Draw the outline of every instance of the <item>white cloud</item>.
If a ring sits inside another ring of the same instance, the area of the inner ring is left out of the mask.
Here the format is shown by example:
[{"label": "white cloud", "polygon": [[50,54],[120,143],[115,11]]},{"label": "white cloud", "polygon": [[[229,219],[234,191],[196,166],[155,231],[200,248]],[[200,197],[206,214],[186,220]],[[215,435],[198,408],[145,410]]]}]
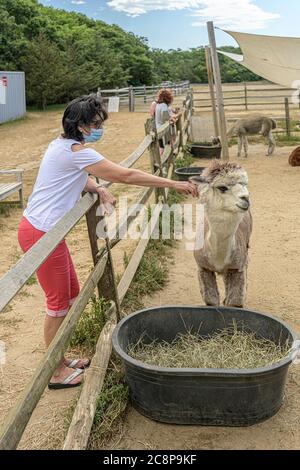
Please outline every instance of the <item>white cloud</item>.
[{"label": "white cloud", "polygon": [[172,10],[193,9],[199,6],[199,0],[109,0],[107,3],[109,6],[118,11],[127,13],[130,16],[138,16],[145,13],[152,11],[163,10]]},{"label": "white cloud", "polygon": [[280,15],[266,11],[253,3],[253,0],[110,0],[106,3],[116,11],[124,12],[129,16],[135,17],[151,11],[166,10],[189,10],[192,16],[198,18],[191,24],[194,26],[202,26],[209,20],[213,20],[215,25],[226,28],[249,30],[264,28],[269,21],[280,17]]},{"label": "white cloud", "polygon": [[71,3],[77,5],[87,4],[86,3],[86,1],[82,0],[71,0]]},{"label": "white cloud", "polygon": [[202,9],[198,9],[191,15],[200,19],[192,23],[193,26],[202,26],[207,23],[205,21],[213,20],[215,25],[224,28],[236,30],[248,30],[263,29],[269,21],[281,17],[277,14],[268,12],[253,4],[251,0],[202,0]]}]

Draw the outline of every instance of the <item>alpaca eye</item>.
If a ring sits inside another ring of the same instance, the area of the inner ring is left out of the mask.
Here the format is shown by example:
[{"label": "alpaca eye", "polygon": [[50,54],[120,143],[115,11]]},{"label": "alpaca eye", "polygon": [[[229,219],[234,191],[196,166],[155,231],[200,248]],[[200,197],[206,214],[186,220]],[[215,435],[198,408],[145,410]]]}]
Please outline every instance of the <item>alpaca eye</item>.
[{"label": "alpaca eye", "polygon": [[217,188],[223,193],[224,193],[229,189],[225,186],[221,186]]}]

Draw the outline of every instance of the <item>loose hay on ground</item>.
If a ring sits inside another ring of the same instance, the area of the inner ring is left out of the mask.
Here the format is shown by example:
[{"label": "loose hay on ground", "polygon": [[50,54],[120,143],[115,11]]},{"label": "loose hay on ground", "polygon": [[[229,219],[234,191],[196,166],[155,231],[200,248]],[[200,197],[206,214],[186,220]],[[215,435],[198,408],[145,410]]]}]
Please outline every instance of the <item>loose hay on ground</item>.
[{"label": "loose hay on ground", "polygon": [[236,325],[217,332],[211,336],[205,337],[189,332],[182,334],[178,334],[174,340],[170,343],[166,342],[153,341],[149,344],[145,343],[142,337],[136,344],[129,345],[127,353],[132,357],[147,364],[163,367],[190,368],[249,369],[267,366],[275,363],[279,361],[288,354],[290,347],[288,344],[282,345],[277,345],[273,341],[266,339],[257,337],[254,332],[249,332],[238,330]]}]

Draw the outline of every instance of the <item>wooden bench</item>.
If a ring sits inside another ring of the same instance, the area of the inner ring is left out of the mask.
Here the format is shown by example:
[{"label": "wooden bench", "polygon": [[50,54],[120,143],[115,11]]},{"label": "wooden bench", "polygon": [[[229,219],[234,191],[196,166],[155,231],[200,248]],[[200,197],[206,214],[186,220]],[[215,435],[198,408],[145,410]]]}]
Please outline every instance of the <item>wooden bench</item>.
[{"label": "wooden bench", "polygon": [[16,180],[15,182],[5,183],[0,183],[0,201],[4,200],[12,194],[16,192],[19,192],[19,201],[13,201],[13,203],[15,202],[19,203],[21,208],[23,208],[23,174],[24,170],[20,169],[15,169],[13,170],[0,170],[0,176],[3,175],[14,175],[16,176]]}]

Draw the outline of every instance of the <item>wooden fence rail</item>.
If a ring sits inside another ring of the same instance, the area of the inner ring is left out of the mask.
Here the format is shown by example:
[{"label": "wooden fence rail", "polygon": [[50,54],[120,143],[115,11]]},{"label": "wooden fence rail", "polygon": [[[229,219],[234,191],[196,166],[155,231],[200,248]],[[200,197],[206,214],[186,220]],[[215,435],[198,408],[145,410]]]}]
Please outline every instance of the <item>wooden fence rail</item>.
[{"label": "wooden fence rail", "polygon": [[[139,111],[146,111],[146,105],[154,100],[159,89],[164,88],[163,84],[160,85],[145,86],[145,85],[134,87],[133,86],[121,88],[103,90],[99,88],[97,94],[104,99],[108,99],[112,97],[118,97],[119,99],[120,108],[128,108],[130,112]],[[169,84],[168,86],[172,91],[175,96],[186,95],[190,90],[190,81],[183,81],[185,82],[175,83]]]},{"label": "wooden fence rail", "polygon": [[[97,211],[99,200],[96,195],[86,193],[75,206],[20,259],[0,280],[0,313],[6,307],[28,280],[84,215],[86,215],[90,243],[94,265],[78,296],[36,369],[34,374],[7,417],[0,431],[0,449],[15,449],[38,402],[53,373],[61,361],[70,341],[79,319],[88,302],[98,286],[99,295],[112,301],[105,314],[108,321],[98,339],[96,351],[79,399],[63,449],[82,449],[86,447],[94,416],[97,396],[101,390],[111,351],[111,335],[117,320],[117,310],[130,286],[152,233],[158,223],[160,214],[168,193],[167,189],[162,195],[156,192],[156,206],[148,223],[142,233],[141,238],[116,289],[112,289],[112,280],[116,279],[110,251],[121,239],[122,233],[126,232],[139,213],[135,204],[143,205],[148,201],[154,189],[150,187],[142,191],[134,204],[130,207],[126,218],[117,227],[116,236],[111,238],[109,232],[106,237],[106,246],[99,250],[97,243]],[[163,177],[162,163],[167,163],[167,176],[172,177],[174,166],[174,159],[180,148],[188,140],[192,110],[192,94],[188,92],[184,105],[182,115],[176,126],[175,142],[165,146],[163,158],[159,159],[158,137],[171,136],[171,124],[167,123],[157,133],[152,129],[149,119],[145,127],[147,134],[135,151],[120,163],[128,168],[135,164],[145,151],[149,149],[152,173]],[[111,186],[111,182],[101,181],[105,187]],[[159,161],[159,165],[153,165]]]},{"label": "wooden fence rail", "polygon": [[[289,99],[289,104],[295,108],[300,108],[300,92],[294,89],[278,87],[275,85],[271,85],[262,87],[258,86],[256,88],[245,82],[246,83],[238,83],[234,86],[241,87],[238,89],[229,88],[225,84],[222,88],[225,109],[231,107],[246,109],[245,110],[257,108],[259,106],[284,106],[285,97]],[[203,90],[193,89],[194,101],[194,111],[200,111],[209,110],[211,107],[211,98],[210,89]],[[296,95],[298,99],[294,100]]]}]

